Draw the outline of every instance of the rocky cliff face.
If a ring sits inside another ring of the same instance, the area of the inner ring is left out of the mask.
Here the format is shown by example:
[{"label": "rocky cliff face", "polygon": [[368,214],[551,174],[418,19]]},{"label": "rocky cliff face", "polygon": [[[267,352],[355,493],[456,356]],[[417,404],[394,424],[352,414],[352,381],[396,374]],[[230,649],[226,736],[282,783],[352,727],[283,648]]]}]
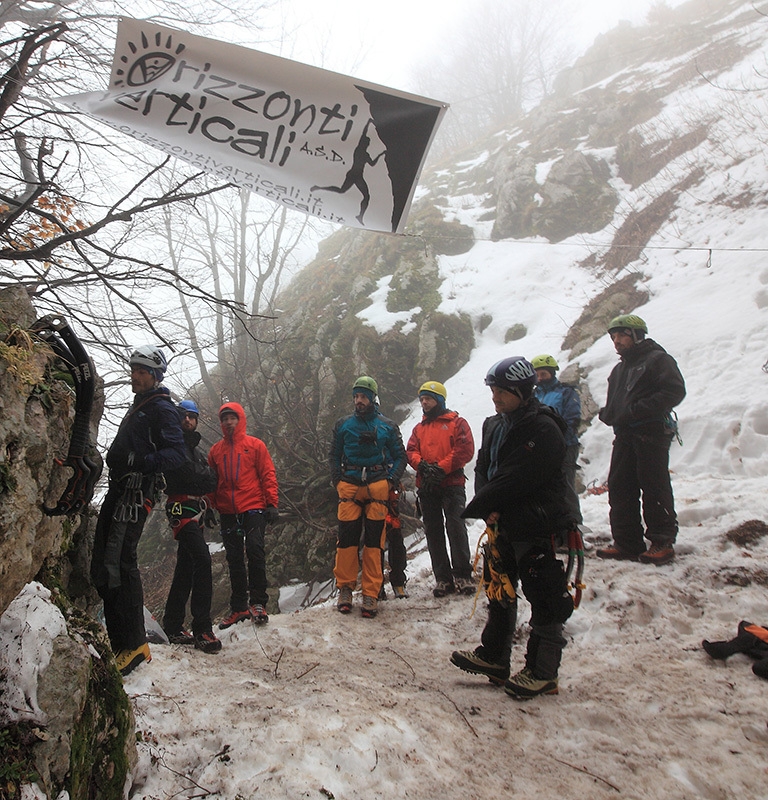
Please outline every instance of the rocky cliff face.
[{"label": "rocky cliff face", "polygon": [[[37,782],[50,798],[65,790],[70,798],[120,798],[136,757],[133,717],[103,631],[92,617],[95,601],[87,575],[94,520],[93,511],[71,518],[46,516],[42,505],[55,506],[69,478],[69,471],[55,466],[54,459],[66,456],[75,400],[68,384],[58,378],[60,367],[48,345],[27,333],[36,315],[23,289],[0,292],[0,615],[9,650],[0,654],[0,666],[7,664],[7,672],[0,670],[0,691],[7,713],[0,713],[0,762],[7,766],[8,791],[37,775]],[[16,666],[42,641],[33,666],[38,675],[30,688],[12,684]],[[31,605],[44,606],[54,625],[41,632]],[[98,403],[93,422],[96,426],[102,412]]]}]

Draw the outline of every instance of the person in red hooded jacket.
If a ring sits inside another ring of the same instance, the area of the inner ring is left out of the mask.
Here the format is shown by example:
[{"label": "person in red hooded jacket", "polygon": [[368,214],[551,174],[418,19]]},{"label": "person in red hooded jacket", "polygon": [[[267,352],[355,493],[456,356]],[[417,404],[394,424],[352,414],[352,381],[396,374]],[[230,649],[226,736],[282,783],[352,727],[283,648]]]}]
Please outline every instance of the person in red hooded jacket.
[{"label": "person in red hooded jacket", "polygon": [[222,630],[251,617],[258,625],[268,622],[266,607],[268,601],[264,542],[266,525],[278,522],[278,485],[273,461],[263,441],[246,433],[247,420],[244,410],[238,403],[230,402],[221,406],[219,414],[223,438],[211,447],[207,461],[217,474],[217,487],[211,498],[212,505],[220,513],[222,538],[225,548],[231,583],[230,614],[218,626]]}]

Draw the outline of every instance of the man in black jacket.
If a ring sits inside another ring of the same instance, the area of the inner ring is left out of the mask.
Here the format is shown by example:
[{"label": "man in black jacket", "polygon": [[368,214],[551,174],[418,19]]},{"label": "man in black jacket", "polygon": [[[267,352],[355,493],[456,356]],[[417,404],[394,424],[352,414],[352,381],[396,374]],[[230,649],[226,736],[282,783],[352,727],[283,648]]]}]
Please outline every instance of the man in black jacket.
[{"label": "man in black jacket", "polygon": [[[566,487],[562,467],[566,449],[564,435],[567,426],[558,414],[532,397],[537,377],[531,364],[520,356],[500,360],[489,371],[484,382],[490,386],[497,415],[486,419],[475,471],[475,496],[464,511],[464,517],[485,519],[492,539],[486,548],[485,579],[489,601],[488,618],[481,637],[481,646],[472,651],[454,651],[450,661],[465,671],[486,676],[505,685],[506,693],[520,700],[558,692],[558,670],[565,641],[562,626],[574,610],[563,567],[555,555],[553,537],[563,529],[567,513],[565,498]],[[524,669],[509,678],[509,664],[516,623],[516,592],[518,580],[531,607],[530,631]]]},{"label": "man in black jacket", "polygon": [[[204,519],[208,506],[203,496],[217,489],[217,474],[207,465],[207,455],[198,450],[202,435],[197,431],[199,409],[193,400],[184,400],[177,406],[188,459],[179,469],[166,473],[166,512],[178,545],[176,566],[165,609],[163,627],[171,643],[190,644],[207,653],[220,652],[222,645],[212,631],[211,611],[212,589],[212,573],[210,552],[203,533]],[[187,602],[191,594],[192,633],[185,630],[183,626]]]},{"label": "man in black jacket", "polygon": [[[647,337],[647,324],[638,315],[620,315],[611,321],[608,332],[621,359],[609,376],[606,405],[599,412],[600,421],[613,427],[615,435],[608,480],[612,545],[597,551],[598,557],[621,560],[638,560],[660,566],[673,560],[678,527],[669,472],[669,448],[677,428],[670,411],[685,398],[685,383],[676,362],[659,344]],[[644,536],[652,543],[646,551]],[[642,494],[642,520],[639,512]]]},{"label": "man in black jacket", "polygon": [[143,591],[137,557],[137,548],[146,520],[160,489],[158,478],[164,471],[178,468],[186,459],[183,436],[177,412],[167,388],[161,385],[168,364],[162,351],[152,346],[141,346],[130,357],[131,387],[136,396],[130,409],[122,421],[106,457],[109,473],[109,486],[97,520],[91,566],[92,581],[103,600],[106,627],[118,669],[125,676],[142,662],[151,660],[144,624]]}]

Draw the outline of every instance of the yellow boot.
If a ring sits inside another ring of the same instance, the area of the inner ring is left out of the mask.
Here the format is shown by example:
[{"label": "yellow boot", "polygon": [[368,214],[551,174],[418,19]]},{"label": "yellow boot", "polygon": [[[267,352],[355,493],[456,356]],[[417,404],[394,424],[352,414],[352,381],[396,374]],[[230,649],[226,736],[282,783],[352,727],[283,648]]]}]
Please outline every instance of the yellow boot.
[{"label": "yellow boot", "polygon": [[132,650],[124,649],[118,652],[115,657],[117,667],[120,672],[124,676],[128,674],[140,664],[144,662],[149,662],[153,659],[147,642]]}]

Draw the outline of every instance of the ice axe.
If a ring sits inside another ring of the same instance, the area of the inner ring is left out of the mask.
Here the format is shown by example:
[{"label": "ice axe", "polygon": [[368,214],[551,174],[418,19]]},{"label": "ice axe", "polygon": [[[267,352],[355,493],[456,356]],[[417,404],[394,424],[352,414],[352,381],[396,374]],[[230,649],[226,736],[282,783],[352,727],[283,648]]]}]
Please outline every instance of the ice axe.
[{"label": "ice axe", "polygon": [[67,457],[63,459],[55,459],[56,464],[74,470],[61,497],[55,507],[42,506],[48,516],[68,515],[80,512],[92,499],[95,485],[102,472],[103,465],[101,457],[90,447],[90,421],[95,389],[95,373],[93,363],[76,335],[64,317],[57,315],[47,315],[34,322],[30,330],[47,342],[66,366],[73,379],[75,390],[75,414]]}]

